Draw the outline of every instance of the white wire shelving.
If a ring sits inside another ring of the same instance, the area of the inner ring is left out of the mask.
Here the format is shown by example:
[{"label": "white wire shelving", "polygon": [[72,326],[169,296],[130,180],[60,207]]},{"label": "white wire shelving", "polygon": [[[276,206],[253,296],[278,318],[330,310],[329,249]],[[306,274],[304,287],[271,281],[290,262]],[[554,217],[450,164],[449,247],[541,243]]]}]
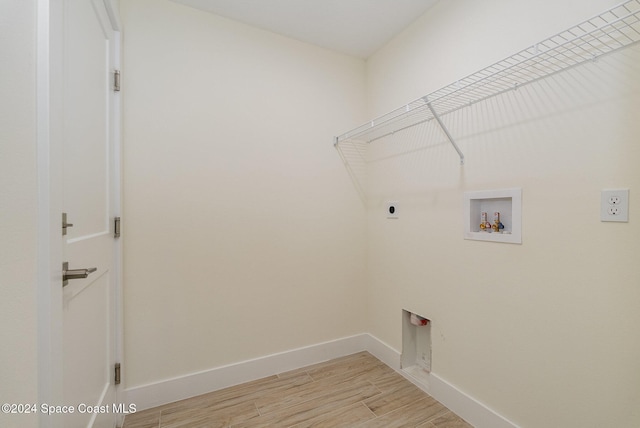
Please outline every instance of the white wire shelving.
[{"label": "white wire shelving", "polygon": [[464,156],[440,119],[440,117],[474,104],[585,63],[640,42],[640,0],[630,0],[622,3],[572,27],[472,74],[362,125],[335,138],[334,145],[339,149],[342,142],[370,143],[414,126],[433,120],[437,122],[460,156],[461,165],[464,163]]}]

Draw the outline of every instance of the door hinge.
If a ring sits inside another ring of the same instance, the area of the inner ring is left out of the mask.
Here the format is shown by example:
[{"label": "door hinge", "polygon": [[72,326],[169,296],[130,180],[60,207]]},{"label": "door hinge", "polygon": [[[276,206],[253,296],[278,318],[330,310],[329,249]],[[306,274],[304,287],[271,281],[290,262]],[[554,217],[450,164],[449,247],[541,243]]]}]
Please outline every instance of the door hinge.
[{"label": "door hinge", "polygon": [[73,227],[73,224],[69,223],[67,223],[67,213],[62,213],[62,234],[63,236],[67,235],[67,228],[69,227]]},{"label": "door hinge", "polygon": [[119,238],[121,235],[121,218],[119,217],[115,217],[114,220],[114,236],[115,238]]},{"label": "door hinge", "polygon": [[114,378],[114,383],[115,385],[119,385],[121,382],[121,364],[119,363],[115,363]]},{"label": "door hinge", "polygon": [[114,70],[114,80],[113,82],[114,86],[113,88],[114,92],[118,92],[121,90],[120,85],[120,70]]}]

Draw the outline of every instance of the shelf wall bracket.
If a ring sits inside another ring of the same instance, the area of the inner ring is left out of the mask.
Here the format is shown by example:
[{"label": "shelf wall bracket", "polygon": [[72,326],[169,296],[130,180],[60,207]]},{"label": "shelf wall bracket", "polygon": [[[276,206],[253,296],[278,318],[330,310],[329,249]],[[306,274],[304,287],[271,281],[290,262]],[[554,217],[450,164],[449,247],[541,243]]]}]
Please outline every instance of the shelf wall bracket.
[{"label": "shelf wall bracket", "polygon": [[425,102],[439,126],[458,154],[460,158],[460,164],[464,166],[464,155],[458,146],[450,133],[433,107],[427,96],[423,97]]}]

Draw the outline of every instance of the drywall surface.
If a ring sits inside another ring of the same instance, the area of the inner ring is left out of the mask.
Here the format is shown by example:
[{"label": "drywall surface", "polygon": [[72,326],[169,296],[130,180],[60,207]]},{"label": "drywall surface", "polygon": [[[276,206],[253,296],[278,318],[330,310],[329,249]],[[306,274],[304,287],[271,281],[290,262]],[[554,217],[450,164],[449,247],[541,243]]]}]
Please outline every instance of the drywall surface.
[{"label": "drywall surface", "polygon": [[[37,403],[37,369],[36,258],[37,254],[36,219],[37,210],[36,153],[35,57],[36,15],[34,1],[19,2],[1,2],[0,7],[0,131],[0,313],[1,318],[0,329],[0,403],[18,404]],[[0,411],[0,427],[37,427],[37,415],[9,414]]]},{"label": "drywall surface", "polygon": [[[636,46],[535,84],[473,106],[443,119],[466,157],[466,164],[460,167],[458,155],[433,123],[401,132],[370,146],[368,202],[369,276],[368,306],[371,335],[401,350],[402,308],[419,314],[432,320],[432,371],[521,427],[554,427],[640,426],[640,346],[638,302],[640,298],[640,206],[636,203],[640,193],[640,147],[638,143],[640,99],[640,47]],[[368,91],[372,118],[450,83],[606,9],[618,2],[600,0],[547,2],[462,0],[454,2],[441,2],[368,61]],[[522,188],[522,245],[463,240],[463,192],[517,187]],[[600,221],[600,193],[603,188],[631,188],[629,223],[604,223]],[[386,219],[385,201],[399,201],[399,219]]]},{"label": "drywall surface", "polygon": [[332,143],[335,133],[365,119],[365,62],[289,39],[164,0],[121,1],[124,47],[122,92],[124,105],[124,267],[125,383],[133,387],[360,333],[365,330],[366,212]]}]

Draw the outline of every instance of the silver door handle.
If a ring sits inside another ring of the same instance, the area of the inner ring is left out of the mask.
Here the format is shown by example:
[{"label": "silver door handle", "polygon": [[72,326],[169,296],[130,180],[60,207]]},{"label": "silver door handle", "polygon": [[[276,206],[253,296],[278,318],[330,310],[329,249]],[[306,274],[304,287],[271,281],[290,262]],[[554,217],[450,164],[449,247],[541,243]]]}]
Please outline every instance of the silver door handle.
[{"label": "silver door handle", "polygon": [[97,268],[93,267],[94,268],[80,269],[68,269],[68,262],[64,262],[62,271],[63,281],[63,286],[66,286],[68,284],[68,280],[75,279],[80,279],[87,278],[90,273],[97,271]]}]

